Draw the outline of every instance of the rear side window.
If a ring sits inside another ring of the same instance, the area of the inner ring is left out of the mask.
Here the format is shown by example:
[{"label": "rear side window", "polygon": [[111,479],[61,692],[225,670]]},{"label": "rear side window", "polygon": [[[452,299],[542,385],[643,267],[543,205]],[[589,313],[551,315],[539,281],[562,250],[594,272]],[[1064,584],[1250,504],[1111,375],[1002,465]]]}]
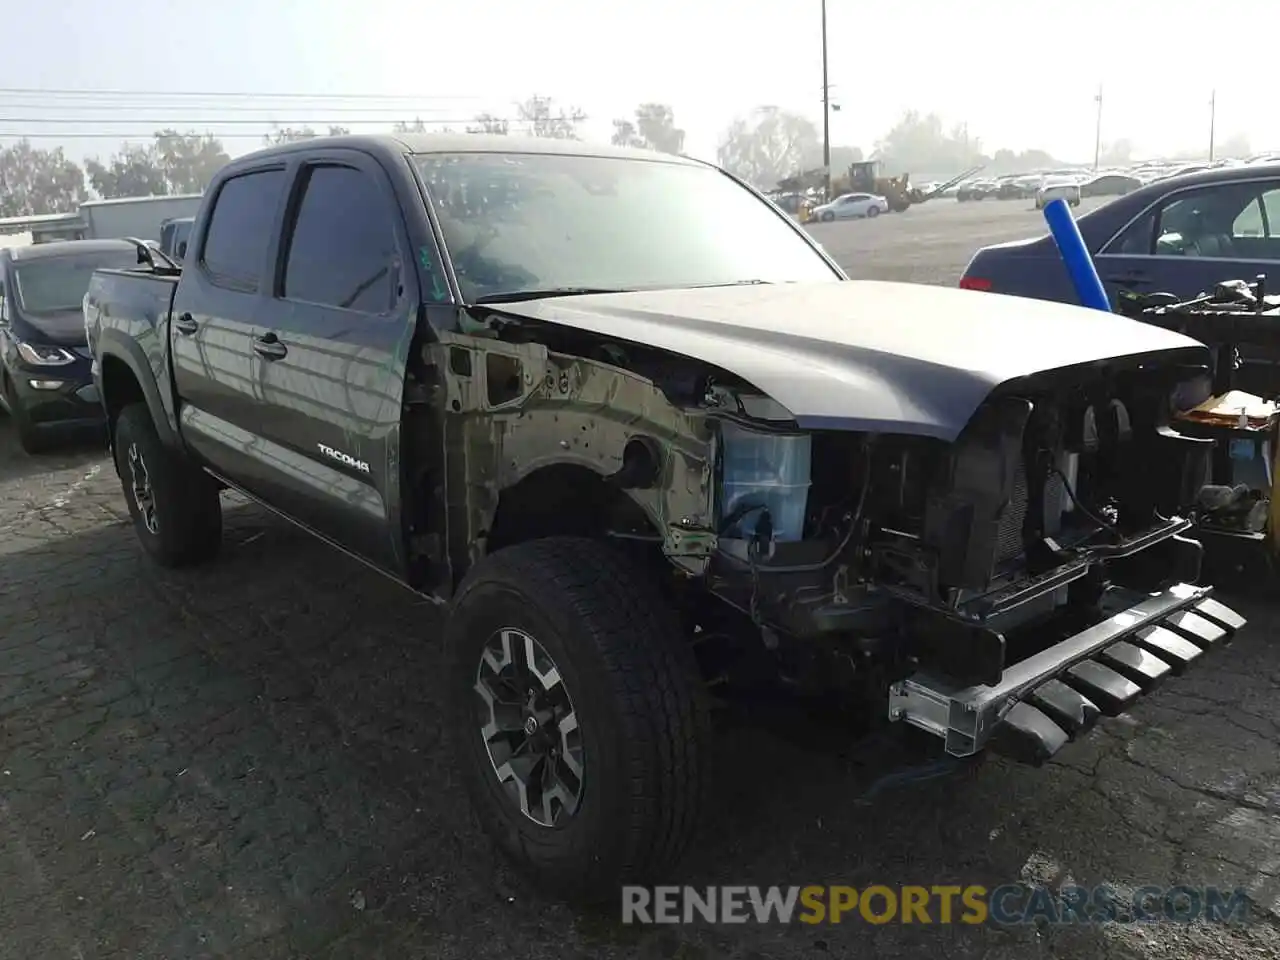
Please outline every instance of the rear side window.
[{"label": "rear side window", "polygon": [[285,298],[371,314],[388,313],[396,301],[394,286],[396,248],[392,207],[376,182],[366,171],[344,166],[317,165],[308,170],[288,247],[282,294]]},{"label": "rear side window", "polygon": [[285,185],[285,172],[281,170],[265,170],[236,176],[226,181],[218,191],[202,251],[201,262],[216,282],[250,291],[256,291],[260,285],[265,255],[272,236],[278,204]]}]

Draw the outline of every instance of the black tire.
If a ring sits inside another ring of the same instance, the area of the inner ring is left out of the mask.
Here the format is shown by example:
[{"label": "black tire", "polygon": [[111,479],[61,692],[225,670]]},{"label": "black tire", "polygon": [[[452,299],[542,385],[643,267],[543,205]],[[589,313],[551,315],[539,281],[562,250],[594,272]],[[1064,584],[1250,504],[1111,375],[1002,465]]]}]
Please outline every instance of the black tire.
[{"label": "black tire", "polygon": [[33,455],[45,452],[50,446],[48,437],[32,422],[15,391],[7,374],[4,378],[3,388],[5,392],[5,399],[20,447],[28,454]]},{"label": "black tire", "polygon": [[819,218],[821,222],[832,222],[835,218],[834,213],[830,211],[824,211]]},{"label": "black tire", "polygon": [[878,207],[873,206],[868,208],[866,216],[869,218],[875,218],[880,215],[880,211]]},{"label": "black tire", "polygon": [[[562,536],[518,544],[483,559],[468,575],[455,598],[444,635],[450,696],[449,729],[455,758],[480,823],[501,852],[544,893],[580,902],[616,901],[619,885],[657,881],[676,865],[695,834],[707,799],[710,727],[708,700],[691,648],[677,616],[646,568],[599,541]],[[484,645],[505,629],[516,629],[533,637],[558,668],[581,734],[581,776],[577,807],[551,825],[536,822],[504,789],[480,726],[487,712],[478,691]]]},{"label": "black tire", "polygon": [[[115,463],[133,524],[141,544],[154,561],[164,567],[177,568],[192,566],[212,560],[219,551],[222,539],[221,502],[216,482],[178,453],[165,446],[160,440],[147,407],[141,403],[124,407],[116,420],[114,438]],[[144,497],[134,482],[147,487],[150,496]]]}]

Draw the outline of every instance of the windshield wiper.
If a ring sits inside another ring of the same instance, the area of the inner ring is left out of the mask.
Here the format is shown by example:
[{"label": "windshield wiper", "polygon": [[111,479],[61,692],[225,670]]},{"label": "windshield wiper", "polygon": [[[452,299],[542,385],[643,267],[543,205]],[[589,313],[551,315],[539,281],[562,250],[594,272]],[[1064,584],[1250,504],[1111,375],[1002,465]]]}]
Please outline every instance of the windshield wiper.
[{"label": "windshield wiper", "polygon": [[607,294],[631,292],[627,290],[615,288],[569,287],[552,288],[514,291],[484,295],[475,298],[474,303],[479,304],[489,304],[506,303],[563,296],[574,296],[598,294]]}]

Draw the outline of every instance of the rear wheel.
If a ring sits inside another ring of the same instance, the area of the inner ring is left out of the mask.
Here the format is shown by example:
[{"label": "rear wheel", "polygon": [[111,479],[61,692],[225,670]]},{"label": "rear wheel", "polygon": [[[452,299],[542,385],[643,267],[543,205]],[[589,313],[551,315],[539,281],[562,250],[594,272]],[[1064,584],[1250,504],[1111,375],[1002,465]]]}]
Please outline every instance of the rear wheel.
[{"label": "rear wheel", "polygon": [[502,853],[546,892],[580,901],[613,900],[620,884],[656,881],[677,862],[694,834],[706,796],[709,717],[706,696],[688,640],[673,609],[645,568],[597,540],[557,537],[511,546],[479,562],[459,590],[445,631],[450,697],[449,728],[456,761],[480,822]]},{"label": "rear wheel", "polygon": [[137,536],[149,555],[162,566],[174,568],[195,565],[212,559],[220,550],[222,535],[221,504],[217,485],[209,476],[160,441],[147,406],[134,403],[120,412],[115,425],[115,462]]}]

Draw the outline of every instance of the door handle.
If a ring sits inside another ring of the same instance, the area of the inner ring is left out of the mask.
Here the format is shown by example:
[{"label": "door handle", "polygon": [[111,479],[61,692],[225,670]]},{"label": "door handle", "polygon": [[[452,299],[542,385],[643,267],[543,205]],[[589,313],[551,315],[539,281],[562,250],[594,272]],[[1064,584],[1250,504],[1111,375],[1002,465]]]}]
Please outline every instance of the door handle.
[{"label": "door handle", "polygon": [[198,325],[190,313],[183,313],[173,321],[174,328],[180,333],[184,335],[190,335],[195,333],[198,329]]},{"label": "door handle", "polygon": [[288,351],[286,345],[279,340],[276,334],[268,333],[254,338],[253,347],[254,351],[267,360],[275,360],[285,357]]}]

